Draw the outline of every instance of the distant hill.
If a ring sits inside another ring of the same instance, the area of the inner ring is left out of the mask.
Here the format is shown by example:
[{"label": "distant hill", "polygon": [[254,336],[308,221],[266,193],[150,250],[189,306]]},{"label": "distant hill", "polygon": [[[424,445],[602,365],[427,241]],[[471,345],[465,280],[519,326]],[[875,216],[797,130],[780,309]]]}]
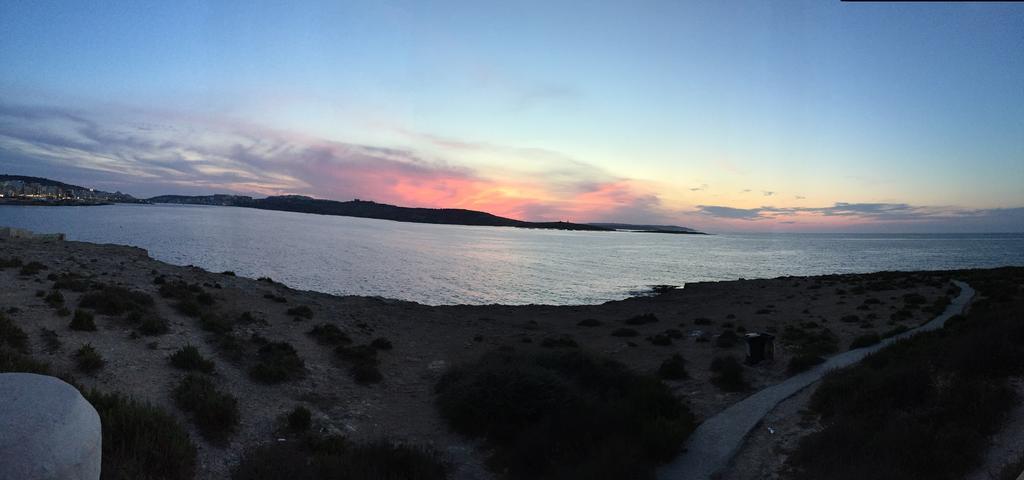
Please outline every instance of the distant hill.
[{"label": "distant hill", "polygon": [[587,225],[597,226],[608,229],[616,230],[655,233],[678,234],[706,234],[690,228],[671,225],[650,225],[634,224],[612,223],[590,223]]},{"label": "distant hill", "polygon": [[177,196],[170,195],[154,197],[147,200],[152,203],[193,204],[246,207],[269,210],[381,219],[405,222],[439,224],[482,226],[498,226],[526,228],[595,231],[608,231],[613,229],[592,225],[565,222],[529,222],[498,216],[485,212],[463,209],[438,209],[403,207],[361,200],[341,201],[318,199],[300,195],[273,196],[262,199],[255,199],[245,196],[223,195],[197,196]]}]

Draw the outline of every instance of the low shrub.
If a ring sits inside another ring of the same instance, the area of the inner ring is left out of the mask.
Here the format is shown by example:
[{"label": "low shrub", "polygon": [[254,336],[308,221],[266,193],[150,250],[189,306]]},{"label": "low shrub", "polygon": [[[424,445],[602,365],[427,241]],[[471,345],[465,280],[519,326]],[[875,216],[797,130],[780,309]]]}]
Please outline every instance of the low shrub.
[{"label": "low shrub", "polygon": [[308,333],[311,336],[321,345],[347,345],[352,343],[351,338],[338,327],[331,324],[322,324],[313,327]]},{"label": "low shrub", "polygon": [[300,358],[292,345],[286,342],[270,342],[261,346],[257,352],[258,362],[249,370],[249,374],[252,379],[264,383],[272,384],[300,378],[304,373],[304,361]]},{"label": "low shrub", "polygon": [[592,318],[582,320],[576,324],[579,326],[588,327],[595,327],[603,325],[603,322]]},{"label": "low shrub", "polygon": [[716,338],[715,343],[718,347],[725,348],[730,348],[735,346],[739,343],[739,338],[736,333],[732,330],[726,330],[719,334]]},{"label": "low shrub", "polygon": [[704,325],[702,326],[710,325],[713,323],[711,319],[704,317],[699,317],[693,320],[694,325]]},{"label": "low shrub", "polygon": [[56,331],[41,327],[40,330],[40,338],[42,339],[44,346],[44,351],[51,354],[57,352],[63,346]]},{"label": "low shrub", "polygon": [[20,258],[14,257],[8,258],[0,258],[0,269],[11,268],[18,268],[22,266],[24,262]]},{"label": "low shrub", "polygon": [[646,313],[644,314],[636,315],[625,320],[625,323],[629,325],[641,325],[659,322],[658,317],[651,313]]},{"label": "low shrub", "polygon": [[887,338],[895,336],[903,333],[910,330],[909,328],[903,325],[899,325],[883,333],[882,337]]},{"label": "low shrub", "polygon": [[50,306],[54,308],[58,308],[64,306],[64,297],[61,292],[57,290],[53,290],[48,294],[44,297],[44,301]]},{"label": "low shrub", "polygon": [[628,328],[623,327],[612,331],[611,335],[617,337],[635,337],[639,335],[639,333],[636,329]]},{"label": "low shrub", "polygon": [[296,406],[289,414],[287,418],[289,429],[296,432],[303,432],[309,430],[311,423],[311,412],[306,408],[302,406]]},{"label": "low shrub", "polygon": [[4,373],[9,372],[13,372],[34,373],[43,375],[47,375],[51,374],[49,364],[35,360],[28,356],[17,352],[0,344],[0,372]]},{"label": "low shrub", "polygon": [[672,345],[672,340],[667,334],[659,333],[647,338],[650,343],[657,346],[668,346]]},{"label": "low shrub", "polygon": [[827,328],[822,328],[815,332],[809,332],[803,329],[787,325],[784,329],[781,336],[782,342],[789,345],[794,348],[796,356],[826,356],[834,353],[839,350],[838,338]]},{"label": "low shrub", "polygon": [[712,362],[710,368],[714,374],[711,379],[712,383],[724,391],[731,392],[743,391],[749,388],[743,376],[743,367],[736,357],[732,355],[715,357]]},{"label": "low shrub", "polygon": [[69,325],[72,330],[85,331],[96,331],[97,329],[95,324],[94,317],[91,313],[80,309],[75,309],[73,317]]},{"label": "low shrub", "polygon": [[873,345],[878,343],[881,341],[881,337],[876,333],[870,333],[863,335],[859,336],[853,339],[849,347],[850,350],[861,348]]},{"label": "low shrub", "polygon": [[561,335],[556,337],[547,337],[542,340],[540,346],[544,348],[577,348],[578,346],[577,342],[569,335]]},{"label": "low shrub", "polygon": [[245,343],[234,334],[228,333],[213,336],[212,343],[222,356],[232,361],[239,361],[244,357],[246,349]]},{"label": "low shrub", "polygon": [[213,362],[202,356],[197,347],[190,345],[186,345],[168,357],[172,366],[182,370],[191,371],[198,371],[204,373],[212,373],[215,367]]},{"label": "low shrub", "polygon": [[15,324],[8,318],[4,314],[0,313],[0,346],[6,345],[14,349],[23,353],[27,353],[28,345],[28,336],[19,326]]},{"label": "low shrub", "polygon": [[105,362],[100,353],[96,351],[94,347],[90,344],[85,344],[76,351],[74,355],[77,369],[84,373],[93,374],[104,366]]},{"label": "low shrub", "polygon": [[104,285],[100,290],[88,292],[81,297],[78,308],[90,309],[105,315],[119,315],[131,311],[142,311],[154,305],[153,299],[147,294],[112,285]]},{"label": "low shrub", "polygon": [[[946,324],[941,331],[921,333],[888,346],[856,365],[827,375],[810,399],[809,407],[820,423],[820,428],[801,439],[789,461],[796,480],[827,478],[841,480],[868,478],[883,480],[910,478],[949,480],[963,478],[979,464],[989,446],[989,436],[1005,426],[1005,415],[1020,402],[1008,379],[1024,374],[1024,325],[1019,320],[1019,312],[1024,310],[1024,298],[1012,294],[1004,305],[973,306],[964,320]],[[982,294],[986,294],[986,280],[999,284],[1001,288],[1018,285],[1020,268],[961,272]]]},{"label": "low shrub", "polygon": [[161,335],[169,332],[169,322],[164,318],[152,313],[151,313],[144,316],[138,325],[138,331],[144,335],[150,336]]},{"label": "low shrub", "polygon": [[647,478],[652,476],[655,466],[674,457],[694,426],[693,416],[656,377],[634,373],[618,362],[577,351],[528,355],[496,352],[485,355],[473,363],[453,368],[437,384],[437,403],[442,416],[454,430],[467,436],[485,439],[492,451],[488,465],[508,478],[519,479]]},{"label": "low shrub", "polygon": [[33,261],[26,264],[22,265],[18,275],[29,276],[38,274],[40,271],[49,269],[46,265],[36,261]]},{"label": "low shrub", "polygon": [[287,310],[287,314],[295,317],[309,319],[313,318],[313,311],[309,306],[303,305],[302,306],[292,307]]},{"label": "low shrub", "polygon": [[350,365],[350,373],[353,378],[358,384],[365,385],[376,383],[382,380],[382,375],[379,370],[379,361],[377,357],[377,349],[367,345],[348,346],[344,345],[339,345],[335,350],[335,354],[341,359]]},{"label": "low shrub", "polygon": [[203,437],[216,442],[225,440],[234,430],[239,422],[237,399],[229,393],[222,392],[216,388],[209,378],[190,373],[180,382],[173,392],[173,397],[177,406],[182,410],[191,413],[193,421]]},{"label": "low shrub", "polygon": [[174,417],[158,407],[117,394],[104,394],[94,389],[83,394],[98,412],[102,425],[102,478],[113,480],[149,479],[154,480],[189,480],[194,477],[196,464],[196,447],[186,431]]},{"label": "low shrub", "polygon": [[[370,346],[378,350],[391,350],[393,347],[392,342],[388,339],[383,337],[379,337],[370,342]],[[571,337],[569,340],[571,341]]]},{"label": "low shrub", "polygon": [[689,375],[685,367],[685,359],[679,354],[674,354],[670,357],[662,362],[658,369],[658,374],[661,378],[669,380],[679,380],[688,378]]},{"label": "low shrub", "polygon": [[181,300],[175,303],[174,308],[181,314],[191,317],[200,317],[203,311],[202,307],[198,302],[190,298],[188,299]]},{"label": "low shrub", "polygon": [[787,366],[787,372],[794,374],[808,370],[814,366],[822,363],[826,360],[821,356],[810,354],[800,354],[791,358]]},{"label": "low shrub", "polygon": [[56,311],[57,315],[61,317],[65,317],[71,315],[71,311],[66,307],[61,307]]},{"label": "low shrub", "polygon": [[304,442],[277,442],[264,445],[245,453],[239,463],[232,471],[232,480],[276,480],[284,478],[299,480],[324,480],[333,479],[356,480],[445,480],[450,469],[447,461],[434,450],[382,440],[365,444],[349,444],[343,441],[329,443],[329,448],[323,448],[315,439]]},{"label": "low shrub", "polygon": [[199,316],[199,325],[202,330],[217,334],[229,333],[233,328],[233,322],[226,317],[215,312],[208,311],[206,312],[202,312]]}]

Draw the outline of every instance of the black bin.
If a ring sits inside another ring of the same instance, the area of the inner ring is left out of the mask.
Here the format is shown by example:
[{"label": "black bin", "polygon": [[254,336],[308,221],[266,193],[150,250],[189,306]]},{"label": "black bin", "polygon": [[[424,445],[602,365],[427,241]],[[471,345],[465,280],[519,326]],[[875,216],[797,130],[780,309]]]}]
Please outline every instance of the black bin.
[{"label": "black bin", "polygon": [[747,344],[746,364],[753,365],[765,360],[774,360],[774,340],[775,336],[767,333],[753,332],[755,333],[747,333],[745,337]]}]

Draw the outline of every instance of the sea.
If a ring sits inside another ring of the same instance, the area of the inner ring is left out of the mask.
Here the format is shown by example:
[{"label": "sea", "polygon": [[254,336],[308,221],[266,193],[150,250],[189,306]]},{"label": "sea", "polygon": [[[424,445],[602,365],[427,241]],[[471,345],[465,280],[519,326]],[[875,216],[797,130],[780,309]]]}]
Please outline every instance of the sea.
[{"label": "sea", "polygon": [[0,226],[13,226],[43,233],[65,233],[69,240],[127,245],[145,248],[153,258],[176,265],[193,265],[216,272],[229,270],[246,277],[267,277],[295,288],[335,294],[375,296],[432,304],[593,304],[648,293],[654,285],[684,286],[693,282],[900,270],[930,270],[1024,265],[1024,234],[740,234],[684,235],[620,232],[586,232],[406,223],[383,220],[211,206],[117,204],[108,206],[62,207],[0,206]]}]

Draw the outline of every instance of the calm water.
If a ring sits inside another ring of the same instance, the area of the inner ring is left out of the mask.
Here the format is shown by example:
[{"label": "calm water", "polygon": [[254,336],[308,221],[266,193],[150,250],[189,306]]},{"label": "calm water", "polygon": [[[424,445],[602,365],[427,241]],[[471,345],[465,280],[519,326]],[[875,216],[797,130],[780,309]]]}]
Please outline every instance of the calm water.
[{"label": "calm water", "polygon": [[337,294],[376,295],[433,304],[468,303],[534,303],[567,304],[592,303],[624,298],[650,285],[715,280],[887,270],[911,270],[1024,265],[1024,234],[988,235],[825,235],[783,234],[698,236],[608,232],[572,232],[484,227],[430,225],[226,207],[150,205],[119,205],[98,207],[26,207],[0,206],[0,225],[23,227],[39,232],[65,232],[71,240],[132,245],[144,248],[156,259],[179,265],[193,264],[212,271],[232,270],[247,277],[269,276],[293,287]]}]

